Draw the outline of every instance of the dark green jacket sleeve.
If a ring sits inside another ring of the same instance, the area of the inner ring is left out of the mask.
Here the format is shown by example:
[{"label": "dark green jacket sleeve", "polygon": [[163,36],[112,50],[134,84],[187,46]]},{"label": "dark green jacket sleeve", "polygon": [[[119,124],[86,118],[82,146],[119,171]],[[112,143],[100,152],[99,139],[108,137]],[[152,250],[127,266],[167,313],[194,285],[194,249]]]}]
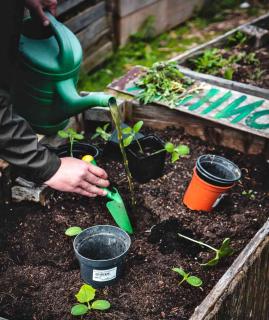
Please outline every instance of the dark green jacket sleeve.
[{"label": "dark green jacket sleeve", "polygon": [[43,183],[53,176],[60,166],[60,159],[53,153],[39,143],[36,136],[26,121],[22,118],[13,112],[8,95],[5,91],[0,90],[0,157],[18,168],[20,172],[24,173],[24,177],[27,179],[37,183]]}]

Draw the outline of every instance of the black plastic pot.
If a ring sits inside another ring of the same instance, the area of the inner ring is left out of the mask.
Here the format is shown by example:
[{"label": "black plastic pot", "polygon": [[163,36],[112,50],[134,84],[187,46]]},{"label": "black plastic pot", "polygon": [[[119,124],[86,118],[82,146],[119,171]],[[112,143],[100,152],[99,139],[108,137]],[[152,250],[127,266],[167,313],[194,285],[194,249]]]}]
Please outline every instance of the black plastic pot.
[{"label": "black plastic pot", "polygon": [[241,172],[238,166],[232,162],[223,157],[215,155],[207,154],[209,155],[203,155],[199,157],[196,163],[196,171],[199,177],[205,181],[216,186],[220,186],[224,187],[233,185],[237,181],[241,178]]},{"label": "black plastic pot", "polygon": [[152,179],[156,179],[162,176],[164,168],[166,152],[165,151],[155,154],[153,154],[157,151],[164,149],[164,143],[161,139],[153,135],[149,135],[139,139],[139,143],[140,143],[145,154],[141,154],[137,142],[135,142],[127,148],[127,156],[129,164],[129,168],[134,179],[139,182],[143,183],[147,182]]},{"label": "black plastic pot", "polygon": [[81,279],[96,288],[100,288],[112,284],[118,280],[122,273],[123,269],[124,260],[131,244],[131,240],[128,234],[118,227],[107,225],[99,225],[90,227],[82,231],[74,240],[73,246],[75,253],[80,265]]},{"label": "black plastic pot", "polygon": [[[100,152],[99,152],[98,148],[88,143],[76,142],[75,142],[73,146],[73,157],[81,159],[83,156],[88,154],[92,155],[95,159],[99,156]],[[65,157],[69,157],[70,155],[70,145],[69,143],[60,146],[56,148],[52,147],[49,147],[49,149],[55,152],[60,158]]]}]

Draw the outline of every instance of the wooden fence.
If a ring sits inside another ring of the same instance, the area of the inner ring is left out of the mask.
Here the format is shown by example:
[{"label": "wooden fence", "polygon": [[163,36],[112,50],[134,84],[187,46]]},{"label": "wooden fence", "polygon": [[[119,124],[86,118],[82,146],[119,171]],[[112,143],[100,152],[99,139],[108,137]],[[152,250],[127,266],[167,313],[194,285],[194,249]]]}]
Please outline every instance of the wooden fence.
[{"label": "wooden fence", "polygon": [[111,14],[109,8],[109,1],[69,0],[59,0],[57,11],[58,19],[61,21],[76,34],[81,43],[84,53],[84,60],[83,67],[87,73],[105,61],[113,52],[113,42],[114,37]]}]

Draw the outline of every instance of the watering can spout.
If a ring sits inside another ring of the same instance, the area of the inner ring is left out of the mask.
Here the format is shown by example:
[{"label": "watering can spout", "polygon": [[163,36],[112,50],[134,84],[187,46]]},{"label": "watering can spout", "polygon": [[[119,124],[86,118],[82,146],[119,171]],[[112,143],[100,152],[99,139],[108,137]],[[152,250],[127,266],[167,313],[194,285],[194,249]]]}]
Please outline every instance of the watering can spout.
[{"label": "watering can spout", "polygon": [[57,83],[58,98],[60,99],[60,105],[64,113],[69,117],[76,115],[92,107],[100,106],[103,107],[109,107],[111,104],[116,103],[116,99],[111,95],[106,94],[102,92],[98,92],[90,93],[85,96],[80,96],[77,91],[74,83],[73,79],[68,79]]}]

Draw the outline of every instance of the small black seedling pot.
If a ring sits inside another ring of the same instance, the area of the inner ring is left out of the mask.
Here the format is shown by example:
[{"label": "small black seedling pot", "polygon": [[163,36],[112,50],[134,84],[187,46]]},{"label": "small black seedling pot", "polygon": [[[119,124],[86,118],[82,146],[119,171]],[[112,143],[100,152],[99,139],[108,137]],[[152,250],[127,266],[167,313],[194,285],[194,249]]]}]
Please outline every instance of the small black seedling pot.
[{"label": "small black seedling pot", "polygon": [[90,227],[82,231],[74,240],[73,246],[75,253],[80,265],[81,278],[88,284],[92,285],[95,288],[100,288],[114,283],[121,276],[123,269],[123,264],[127,253],[131,244],[131,240],[128,234],[118,227],[107,225],[99,225]]},{"label": "small black seedling pot", "polygon": [[[98,149],[94,146],[88,143],[79,142],[75,142],[73,145],[73,157],[80,159],[85,155],[88,154],[92,155],[95,159],[99,156],[100,153]],[[69,157],[70,155],[70,143],[67,143],[56,148],[52,147],[49,147],[49,149],[56,153],[60,158],[65,157]]]},{"label": "small black seedling pot", "polygon": [[139,146],[135,140],[127,149],[127,156],[129,164],[129,168],[134,179],[139,182],[143,183],[147,182],[152,179],[156,179],[162,176],[164,168],[166,154],[165,150],[159,153],[153,154],[157,151],[164,149],[164,142],[159,138],[153,135],[148,135],[138,140],[145,154],[142,154],[139,150]]},{"label": "small black seedling pot", "polygon": [[237,181],[241,178],[241,171],[237,165],[223,157],[215,155],[207,154],[209,155],[203,155],[199,157],[196,163],[196,171],[199,177],[203,179],[203,181],[207,182],[213,185],[222,187],[231,186]]}]

